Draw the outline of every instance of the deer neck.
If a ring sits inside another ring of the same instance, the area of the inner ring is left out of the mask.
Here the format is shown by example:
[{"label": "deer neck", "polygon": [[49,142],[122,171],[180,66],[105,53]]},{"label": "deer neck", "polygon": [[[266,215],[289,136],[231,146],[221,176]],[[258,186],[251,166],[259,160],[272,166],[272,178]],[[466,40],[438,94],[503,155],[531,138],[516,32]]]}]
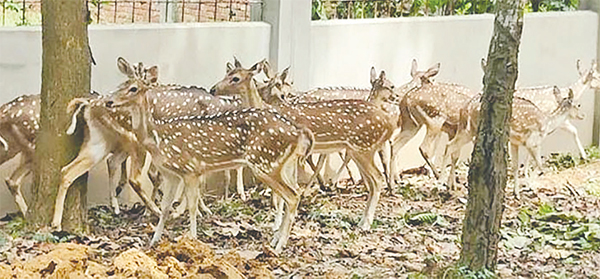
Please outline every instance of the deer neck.
[{"label": "deer neck", "polygon": [[546,122],[544,126],[544,134],[548,134],[557,129],[568,117],[569,110],[568,108],[563,106],[559,106],[556,110],[547,117]]},{"label": "deer neck", "polygon": [[265,104],[259,93],[257,88],[254,83],[255,82],[251,82],[249,86],[245,89],[242,95],[242,100],[246,106],[254,108],[265,108]]}]

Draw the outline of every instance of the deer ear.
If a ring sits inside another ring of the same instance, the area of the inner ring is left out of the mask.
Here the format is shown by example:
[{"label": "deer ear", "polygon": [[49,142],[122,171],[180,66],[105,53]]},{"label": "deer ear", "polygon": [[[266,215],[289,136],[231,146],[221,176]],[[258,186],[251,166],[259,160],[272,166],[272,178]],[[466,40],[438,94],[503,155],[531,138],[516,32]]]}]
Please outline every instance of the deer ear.
[{"label": "deer ear", "polygon": [[435,76],[439,73],[439,70],[441,66],[441,63],[437,63],[426,71],[425,76],[425,77],[430,78],[434,77]]},{"label": "deer ear", "polygon": [[252,73],[252,75],[256,75],[259,74],[262,69],[263,61],[260,61],[255,64],[249,69]]},{"label": "deer ear", "polygon": [[231,72],[234,68],[233,64],[232,64],[229,62],[227,62],[226,65],[226,73],[227,73]]},{"label": "deer ear", "polygon": [[276,75],[276,74],[271,67],[269,62],[265,59],[262,61],[263,65],[263,70],[267,78],[271,79],[277,76]]},{"label": "deer ear", "polygon": [[241,62],[237,59],[238,58],[234,56],[234,64],[236,68],[242,68]]},{"label": "deer ear", "polygon": [[583,76],[585,74],[581,67],[581,61],[579,58],[576,62],[576,67],[579,74],[579,76]]},{"label": "deer ear", "polygon": [[377,79],[377,75],[376,72],[375,67],[372,67],[370,71],[370,83],[373,84],[374,84]]},{"label": "deer ear", "polygon": [[415,77],[417,73],[417,60],[415,59],[412,60],[411,69],[411,77]]},{"label": "deer ear", "polygon": [[285,83],[286,79],[287,80],[289,73],[290,66],[286,67],[281,73],[280,76],[281,82]]},{"label": "deer ear", "polygon": [[556,86],[554,86],[553,89],[553,93],[556,101],[560,104],[562,101],[563,100],[562,95],[560,89]]},{"label": "deer ear", "polygon": [[148,69],[148,78],[152,84],[158,82],[158,68],[157,66],[153,66]]},{"label": "deer ear", "polygon": [[124,58],[120,57],[117,60],[117,65],[120,72],[127,76],[127,77],[132,78],[135,76],[135,72],[132,67]]},{"label": "deer ear", "polygon": [[572,89],[570,88],[569,87],[568,99],[572,101],[574,98],[574,93]]},{"label": "deer ear", "polygon": [[386,76],[385,71],[382,70],[380,73],[379,79],[382,80],[386,79]]}]

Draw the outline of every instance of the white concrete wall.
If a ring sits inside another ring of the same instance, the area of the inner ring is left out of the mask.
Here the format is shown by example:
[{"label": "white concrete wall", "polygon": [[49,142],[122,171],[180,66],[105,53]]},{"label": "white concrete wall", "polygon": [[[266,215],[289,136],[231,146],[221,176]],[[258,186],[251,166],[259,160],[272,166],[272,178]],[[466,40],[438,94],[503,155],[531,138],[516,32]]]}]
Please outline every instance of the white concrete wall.
[{"label": "white concrete wall", "polygon": [[[369,71],[371,66],[386,70],[387,76],[396,84],[403,84],[410,79],[410,67],[413,57],[418,60],[419,68],[425,69],[438,62],[442,65],[437,80],[463,84],[477,91],[481,90],[483,73],[480,66],[480,59],[486,57],[493,30],[493,14],[481,15],[417,18],[313,21],[311,45],[311,86],[346,85],[369,87]],[[596,57],[597,18],[594,12],[578,12],[526,14],[525,18],[520,51],[518,86],[556,85],[567,86],[577,79],[576,60],[581,59],[585,67],[589,69],[591,60]],[[591,90],[582,97],[583,108],[587,116],[585,120],[576,122],[584,145],[590,145],[592,136],[593,94]],[[544,144],[544,153],[560,151],[576,151],[576,145],[565,132],[557,131]],[[411,144],[407,154],[409,158],[419,158],[415,147],[422,138],[416,138]],[[406,167],[421,164],[420,159],[404,161]]]},{"label": "white concrete wall", "polygon": [[[90,26],[90,42],[93,54],[98,64],[92,68],[92,88],[104,94],[115,88],[125,78],[117,71],[116,58],[121,56],[132,62],[142,61],[147,65],[159,65],[161,82],[203,86],[209,88],[225,75],[225,63],[232,60],[234,54],[243,62],[249,64],[269,56],[270,25],[259,22],[235,23],[223,23],[159,25],[154,24],[142,25]],[[41,83],[41,29],[37,27],[18,27],[16,28],[0,28],[0,103],[4,103],[22,94],[38,94]],[[102,164],[91,173],[89,198],[92,203],[108,203],[106,167]],[[0,217],[4,212],[16,210],[12,197],[2,181],[0,183]],[[15,167],[14,163],[0,166],[0,177],[7,177]],[[127,189],[123,197],[133,196]],[[24,185],[24,191],[29,192],[29,185]]]},{"label": "white concrete wall", "polygon": [[[310,55],[303,64],[310,67],[309,87],[335,85],[369,86],[369,70],[371,66],[386,70],[390,78],[398,85],[409,80],[410,63],[413,58],[417,58],[422,69],[441,61],[442,65],[438,80],[462,83],[477,91],[481,88],[482,72],[480,68],[480,59],[486,57],[493,26],[493,15],[475,15],[446,17],[318,21],[311,23],[310,51],[302,52]],[[124,79],[115,68],[117,56],[122,56],[131,61],[142,61],[148,65],[159,65],[161,82],[199,85],[209,87],[224,76],[226,62],[235,55],[246,65],[269,56],[270,26],[264,23],[211,23],[205,24],[94,26],[90,27],[90,42],[98,65],[93,68],[92,88],[102,92],[111,90]],[[581,59],[586,67],[596,54],[597,18],[595,13],[586,12],[526,14],[520,56],[520,74],[518,85],[525,86],[553,84],[566,86],[577,78],[575,60]],[[40,87],[41,47],[40,29],[33,27],[0,28],[0,102],[6,102],[21,94],[38,92]],[[105,166],[101,166],[92,173],[90,192],[91,202],[107,202]],[[585,145],[591,142],[593,96],[590,91],[582,100],[587,119],[576,123]],[[559,131],[549,139],[543,151],[575,151],[575,146],[564,132]],[[414,147],[422,137],[422,132],[405,151],[404,167],[421,164]],[[6,187],[0,184],[0,215],[7,211],[16,209]],[[14,168],[14,164],[0,167],[0,177],[4,177]]]}]

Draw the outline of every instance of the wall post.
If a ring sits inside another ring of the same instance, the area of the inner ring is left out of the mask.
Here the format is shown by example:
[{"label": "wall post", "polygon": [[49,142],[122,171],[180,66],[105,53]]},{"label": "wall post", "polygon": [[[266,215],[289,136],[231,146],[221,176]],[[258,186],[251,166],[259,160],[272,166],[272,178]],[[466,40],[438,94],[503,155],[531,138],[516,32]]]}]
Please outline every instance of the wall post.
[{"label": "wall post", "polygon": [[262,16],[263,20],[271,25],[271,39],[269,60],[273,67],[279,71],[291,65],[291,72],[294,82],[295,87],[299,90],[306,90],[309,88],[310,76],[309,74],[310,68],[311,9],[312,5],[311,1],[305,0],[263,0],[263,11]]},{"label": "wall post", "polygon": [[[598,20],[597,30],[596,55],[596,62],[600,61],[600,1],[596,0],[580,0],[580,10],[588,10],[596,12]],[[592,135],[592,144],[595,146],[599,146],[600,142],[600,90],[595,90],[594,107],[594,113]]]}]

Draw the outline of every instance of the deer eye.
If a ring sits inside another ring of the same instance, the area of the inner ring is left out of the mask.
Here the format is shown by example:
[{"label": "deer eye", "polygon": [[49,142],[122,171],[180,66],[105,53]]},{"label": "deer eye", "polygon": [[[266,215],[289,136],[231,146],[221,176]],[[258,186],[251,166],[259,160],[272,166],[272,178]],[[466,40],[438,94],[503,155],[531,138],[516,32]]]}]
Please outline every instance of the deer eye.
[{"label": "deer eye", "polygon": [[138,88],[136,87],[131,87],[129,90],[129,92],[135,93],[136,91],[137,93]]},{"label": "deer eye", "polygon": [[240,78],[236,76],[237,77],[233,77],[232,80],[232,81],[236,83],[240,81]]}]

